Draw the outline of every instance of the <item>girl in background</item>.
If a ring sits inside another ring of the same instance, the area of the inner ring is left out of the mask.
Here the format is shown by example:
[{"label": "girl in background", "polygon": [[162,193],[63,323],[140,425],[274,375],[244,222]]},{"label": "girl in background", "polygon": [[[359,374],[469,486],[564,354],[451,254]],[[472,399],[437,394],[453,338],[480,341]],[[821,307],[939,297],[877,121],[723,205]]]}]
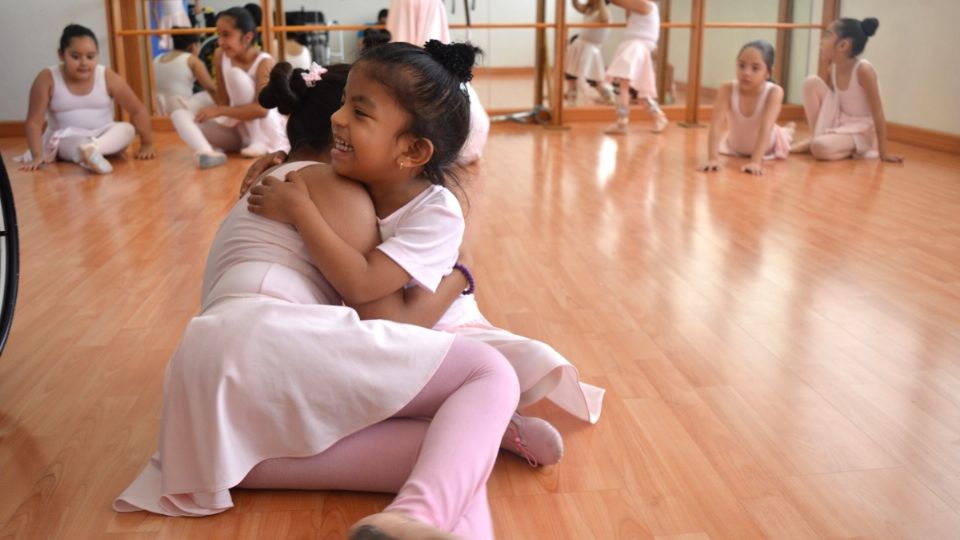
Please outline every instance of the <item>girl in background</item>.
[{"label": "girl in background", "polygon": [[215,104],[201,108],[195,115],[187,110],[174,111],[171,116],[172,122],[178,133],[194,153],[197,166],[202,169],[224,164],[227,158],[222,151],[233,152],[239,151],[243,156],[254,157],[278,150],[288,150],[289,146],[283,127],[283,119],[276,110],[267,110],[256,101],[257,94],[267,83],[270,71],[275,63],[272,57],[254,45],[257,32],[253,16],[245,8],[233,7],[220,13],[217,18],[218,48],[214,56],[214,63],[219,69],[216,85]]},{"label": "girl in background", "polygon": [[[578,95],[578,84],[581,79],[595,85],[605,102],[613,104],[613,92],[604,75],[605,69],[601,49],[609,34],[609,28],[588,28],[583,30],[567,49],[565,71],[568,87],[565,97],[571,102],[576,103]],[[606,6],[608,0],[587,0],[582,3],[578,0],[573,0],[573,8],[583,14],[585,23],[608,23],[610,19],[609,12]]]},{"label": "girl in background", "polygon": [[[98,43],[92,30],[72,23],[63,30],[58,51],[61,64],[49,67],[40,72],[31,86],[28,114],[25,124],[26,135],[29,151],[17,160],[22,162],[21,169],[31,171],[57,158],[78,163],[84,168],[100,174],[110,173],[114,168],[104,156],[120,153],[131,143],[135,132],[140,135],[141,146],[135,155],[136,159],[152,159],[154,155],[149,112],[125,81],[115,72],[99,63]],[[114,121],[114,99],[130,116],[132,123]],[[48,129],[42,131],[45,118]]]},{"label": "girl in background", "polygon": [[660,29],[659,8],[654,0],[610,0],[627,11],[627,26],[622,43],[618,46],[613,59],[606,70],[606,79],[616,82],[619,93],[616,106],[617,122],[605,131],[609,134],[626,134],[629,121],[630,88],[636,90],[638,98],[648,111],[654,122],[653,132],[661,133],[669,122],[657,103],[656,82],[652,54],[657,47]]},{"label": "girl in background", "polygon": [[[736,79],[722,84],[719,88],[708,137],[708,161],[696,169],[700,171],[719,171],[718,152],[725,155],[750,156],[750,162],[742,167],[740,171],[756,175],[763,174],[762,161],[766,159],[785,159],[789,153],[793,132],[793,126],[781,127],[775,123],[781,109],[784,93],[782,88],[770,80],[776,52],[771,44],[762,40],[755,40],[743,46],[737,56]],[[728,132],[723,132],[725,126],[729,128]]]},{"label": "girl in background", "polygon": [[820,36],[820,57],[830,62],[830,74],[826,82],[817,75],[808,76],[803,85],[804,110],[812,135],[810,140],[797,143],[791,150],[799,153],[810,152],[814,158],[822,160],[837,160],[851,157],[860,158],[879,157],[883,162],[902,162],[903,157],[887,153],[886,121],[883,109],[876,70],[869,62],[857,57],[862,53],[869,38],[875,34],[879,24],[875,17],[862,20],[843,18],[832,23]]},{"label": "girl in background", "polygon": [[[216,94],[217,88],[205,65],[197,56],[200,48],[200,37],[195,34],[178,34],[173,36],[173,50],[154,58],[154,73],[156,84],[158,113],[167,117],[175,110],[191,108],[191,100],[206,105],[213,103],[212,96]],[[207,94],[194,99],[194,83],[198,83]],[[194,105],[199,110],[200,106]]]},{"label": "girl in background", "polygon": [[[185,8],[183,0],[155,0],[152,4],[152,13],[157,29],[167,29],[177,27],[193,27],[190,18]],[[159,45],[161,49],[170,49],[175,46],[173,41],[173,37],[169,34],[164,34],[159,37]]]}]

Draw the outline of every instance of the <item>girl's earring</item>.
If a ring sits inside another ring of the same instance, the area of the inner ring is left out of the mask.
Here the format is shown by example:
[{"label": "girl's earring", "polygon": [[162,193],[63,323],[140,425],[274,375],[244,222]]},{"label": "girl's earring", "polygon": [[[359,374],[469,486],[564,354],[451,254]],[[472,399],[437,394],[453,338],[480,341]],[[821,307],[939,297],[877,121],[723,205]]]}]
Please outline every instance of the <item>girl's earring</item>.
[{"label": "girl's earring", "polygon": [[403,160],[400,160],[399,163],[399,167],[401,171],[404,167],[404,163]]}]

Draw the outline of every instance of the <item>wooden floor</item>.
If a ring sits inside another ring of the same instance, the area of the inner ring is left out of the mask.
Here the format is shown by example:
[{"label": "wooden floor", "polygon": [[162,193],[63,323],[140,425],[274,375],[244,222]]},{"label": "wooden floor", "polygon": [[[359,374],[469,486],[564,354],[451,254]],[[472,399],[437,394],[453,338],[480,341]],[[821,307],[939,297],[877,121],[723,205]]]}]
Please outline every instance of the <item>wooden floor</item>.
[{"label": "wooden floor", "polygon": [[[553,344],[578,366],[585,380],[609,389],[598,425],[585,425],[544,404],[533,408],[558,425],[566,439],[566,457],[560,465],[535,471],[511,455],[500,456],[488,492],[499,539],[751,538],[958,538],[960,515],[960,158],[896,144],[905,165],[858,161],[823,164],[802,156],[769,165],[767,176],[756,178],[737,173],[736,162],[713,176],[694,172],[707,132],[672,126],[660,137],[642,123],[624,138],[602,137],[600,124],[581,124],[565,131],[496,123],[482,164],[483,189],[471,206],[479,222],[476,253],[480,304],[492,322]],[[140,471],[156,445],[163,369],[198,301],[203,261],[217,224],[234,200],[245,160],[231,157],[228,166],[200,173],[173,133],[158,136],[159,160],[117,162],[115,174],[97,178],[65,163],[31,174],[11,170],[21,235],[21,286],[14,327],[0,364],[0,538],[340,538],[349,523],[386,505],[388,496],[343,493],[237,492],[236,508],[212,518],[182,519],[111,512],[110,502]],[[0,139],[0,149],[7,164],[25,147],[24,139]]]}]

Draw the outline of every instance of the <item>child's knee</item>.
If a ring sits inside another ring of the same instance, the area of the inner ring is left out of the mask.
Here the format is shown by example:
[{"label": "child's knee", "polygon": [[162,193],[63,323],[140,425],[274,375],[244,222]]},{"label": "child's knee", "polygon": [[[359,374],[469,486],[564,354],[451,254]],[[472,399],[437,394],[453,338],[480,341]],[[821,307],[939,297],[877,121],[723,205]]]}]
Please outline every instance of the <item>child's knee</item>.
[{"label": "child's knee", "polygon": [[847,155],[843,155],[834,146],[827,141],[820,139],[813,139],[810,144],[810,152],[813,157],[818,160],[829,161],[843,159]]},{"label": "child's knee", "polygon": [[499,395],[499,401],[509,404],[510,410],[515,409],[519,401],[520,389],[517,374],[513,367],[505,357],[495,348],[485,343],[477,341],[472,343],[470,353],[477,361],[476,375],[490,382],[491,386],[495,387]]}]

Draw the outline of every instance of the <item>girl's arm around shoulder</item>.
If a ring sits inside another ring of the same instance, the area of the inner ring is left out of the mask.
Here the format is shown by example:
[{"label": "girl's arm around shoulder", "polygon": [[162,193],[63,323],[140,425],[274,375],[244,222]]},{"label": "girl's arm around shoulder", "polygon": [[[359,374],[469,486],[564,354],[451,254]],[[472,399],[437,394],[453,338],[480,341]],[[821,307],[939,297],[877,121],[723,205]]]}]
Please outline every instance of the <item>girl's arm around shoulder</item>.
[{"label": "girl's arm around shoulder", "polygon": [[358,304],[373,301],[400,290],[412,278],[401,266],[375,247],[361,250],[343,239],[313,202],[300,172],[294,171],[287,175],[286,181],[269,176],[260,184],[253,187],[247,200],[249,210],[259,215],[293,225],[301,235],[315,265],[348,304]]},{"label": "girl's arm around shoulder", "polygon": [[30,90],[28,110],[25,125],[25,133],[29,150],[31,154],[31,161],[21,164],[20,169],[28,171],[36,170],[43,164],[44,160],[42,145],[42,133],[46,114],[52,97],[53,85],[53,77],[49,69],[44,69],[36,76]]},{"label": "girl's arm around shoulder", "polygon": [[131,121],[140,137],[141,145],[135,156],[138,159],[152,159],[155,155],[153,148],[152,132],[150,115],[146,107],[134,93],[126,81],[110,68],[106,68],[105,78],[108,92],[117,102],[130,115]]},{"label": "girl's arm around shoulder", "polygon": [[889,162],[903,162],[903,156],[888,154],[886,148],[887,140],[886,128],[887,128],[885,116],[879,91],[878,77],[876,71],[871,64],[865,62],[860,64],[857,71],[858,82],[864,90],[874,122],[880,159]]},{"label": "girl's arm around shoulder", "polygon": [[652,0],[611,0],[612,3],[626,10],[638,12],[642,15],[647,15],[653,11],[654,3]]}]

